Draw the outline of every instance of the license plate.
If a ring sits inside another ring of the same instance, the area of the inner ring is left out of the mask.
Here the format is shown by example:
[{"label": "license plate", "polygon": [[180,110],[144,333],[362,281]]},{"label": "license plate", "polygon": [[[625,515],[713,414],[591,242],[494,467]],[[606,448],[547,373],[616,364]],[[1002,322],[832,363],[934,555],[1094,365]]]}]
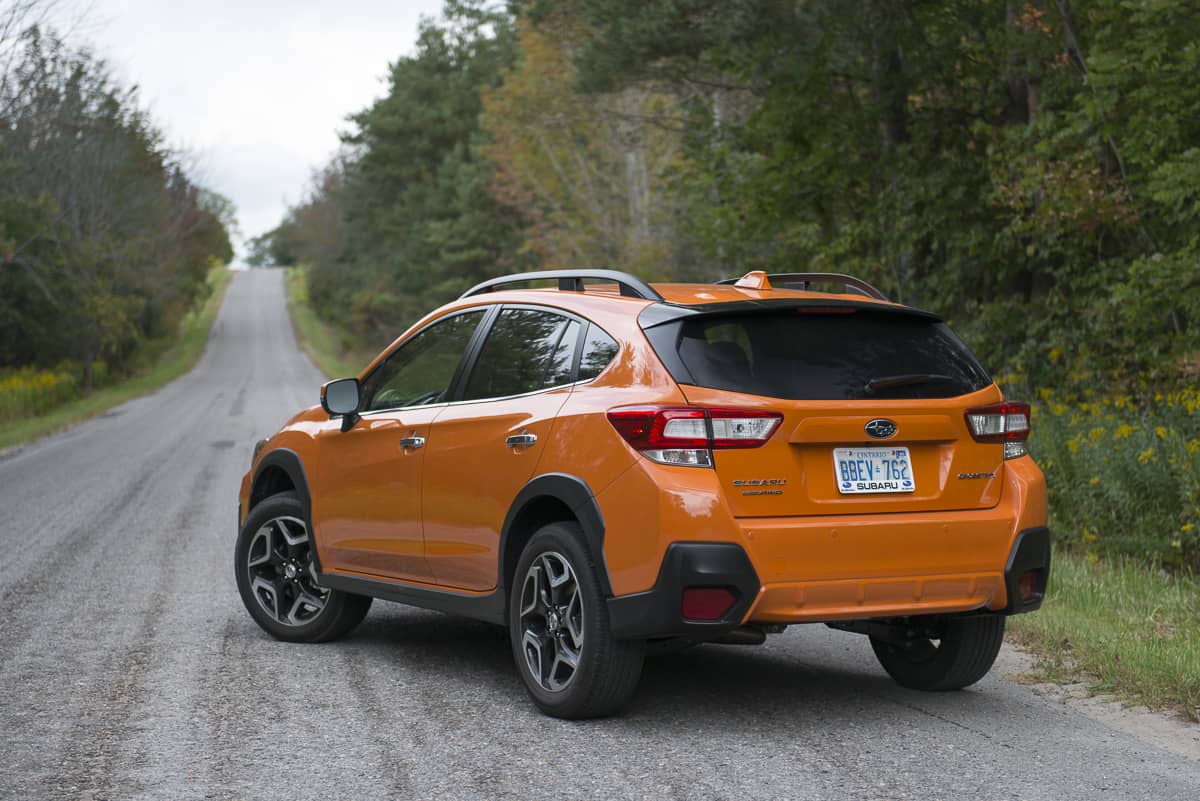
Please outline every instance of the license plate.
[{"label": "license plate", "polygon": [[834,448],[833,455],[836,481],[840,494],[901,493],[906,493],[915,491],[914,479],[909,451],[906,447],[888,448]]}]

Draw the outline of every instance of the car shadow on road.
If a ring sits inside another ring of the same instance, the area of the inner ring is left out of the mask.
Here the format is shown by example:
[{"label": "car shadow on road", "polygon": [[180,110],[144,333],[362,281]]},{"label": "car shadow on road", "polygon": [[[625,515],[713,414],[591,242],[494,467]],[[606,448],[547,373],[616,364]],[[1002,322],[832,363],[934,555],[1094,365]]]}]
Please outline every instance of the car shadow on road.
[{"label": "car shadow on road", "polygon": [[[621,719],[671,727],[707,720],[722,720],[722,725],[738,727],[741,720],[748,729],[776,720],[789,729],[807,722],[823,726],[858,721],[877,712],[881,701],[921,716],[990,707],[985,694],[977,691],[934,695],[901,689],[879,668],[864,641],[860,644],[854,635],[831,634],[819,627],[797,627],[801,630],[772,637],[765,646],[700,645],[675,653],[648,657],[637,693]],[[457,683],[462,694],[478,700],[482,694],[501,704],[518,707],[528,703],[513,664],[506,632],[499,627],[435,612],[382,604],[344,644],[384,670],[404,670],[410,679]]]}]

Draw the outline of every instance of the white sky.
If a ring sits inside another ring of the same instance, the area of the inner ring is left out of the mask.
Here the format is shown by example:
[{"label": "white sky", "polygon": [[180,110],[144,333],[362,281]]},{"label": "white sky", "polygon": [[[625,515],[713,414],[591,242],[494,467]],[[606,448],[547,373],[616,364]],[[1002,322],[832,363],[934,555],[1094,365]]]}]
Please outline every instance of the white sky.
[{"label": "white sky", "polygon": [[301,199],[312,170],[323,164],[338,146],[337,132],[349,128],[344,117],[363,108],[386,91],[387,65],[413,52],[421,16],[439,16],[442,0],[207,0],[199,3],[174,0],[91,0],[84,22],[67,35],[72,44],[92,43],[99,55],[107,58],[123,81],[140,86],[142,102],[173,144],[195,155],[195,179],[234,200],[242,233],[248,239],[278,225],[287,204]]}]

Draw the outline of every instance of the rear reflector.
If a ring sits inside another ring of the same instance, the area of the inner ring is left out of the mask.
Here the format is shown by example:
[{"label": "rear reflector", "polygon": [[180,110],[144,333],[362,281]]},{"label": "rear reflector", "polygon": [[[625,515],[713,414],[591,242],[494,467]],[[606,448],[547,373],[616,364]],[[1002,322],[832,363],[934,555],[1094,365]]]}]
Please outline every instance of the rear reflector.
[{"label": "rear reflector", "polygon": [[704,621],[713,621],[721,619],[735,603],[736,597],[731,589],[726,587],[693,587],[683,590],[681,610],[683,618],[687,620]]},{"label": "rear reflector", "polygon": [[969,410],[965,414],[968,429],[976,442],[1004,443],[1004,458],[1009,459],[1025,455],[1027,451],[1026,441],[1029,437],[1031,416],[1030,405],[1023,402],[1007,401]]},{"label": "rear reflector", "polygon": [[1040,596],[1039,588],[1041,581],[1041,570],[1032,570],[1021,575],[1018,581],[1018,593],[1020,603],[1026,603],[1035,600]]},{"label": "rear reflector", "polygon": [[638,406],[612,409],[607,413],[610,423],[630,445],[652,460],[666,464],[708,467],[712,465],[711,450],[751,448],[759,447],[767,441],[782,421],[782,414],[764,410],[694,407]]}]

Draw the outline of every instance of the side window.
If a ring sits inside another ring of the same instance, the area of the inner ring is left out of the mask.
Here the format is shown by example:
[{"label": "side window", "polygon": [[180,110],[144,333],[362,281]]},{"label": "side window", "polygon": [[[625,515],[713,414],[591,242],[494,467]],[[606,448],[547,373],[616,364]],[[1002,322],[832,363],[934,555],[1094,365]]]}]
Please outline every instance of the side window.
[{"label": "side window", "polygon": [[497,318],[487,337],[468,382],[464,398],[468,400],[505,397],[571,383],[573,357],[581,326],[576,322],[557,314],[527,309],[505,309]]},{"label": "side window", "polygon": [[363,411],[374,411],[432,404],[443,401],[456,369],[471,338],[483,317],[485,311],[479,310],[456,315],[427,327],[399,347],[364,381],[363,394],[364,400]]},{"label": "side window", "polygon": [[592,323],[588,328],[579,367],[578,380],[583,381],[593,379],[603,371],[616,355],[618,351],[618,345],[607,333]]}]

